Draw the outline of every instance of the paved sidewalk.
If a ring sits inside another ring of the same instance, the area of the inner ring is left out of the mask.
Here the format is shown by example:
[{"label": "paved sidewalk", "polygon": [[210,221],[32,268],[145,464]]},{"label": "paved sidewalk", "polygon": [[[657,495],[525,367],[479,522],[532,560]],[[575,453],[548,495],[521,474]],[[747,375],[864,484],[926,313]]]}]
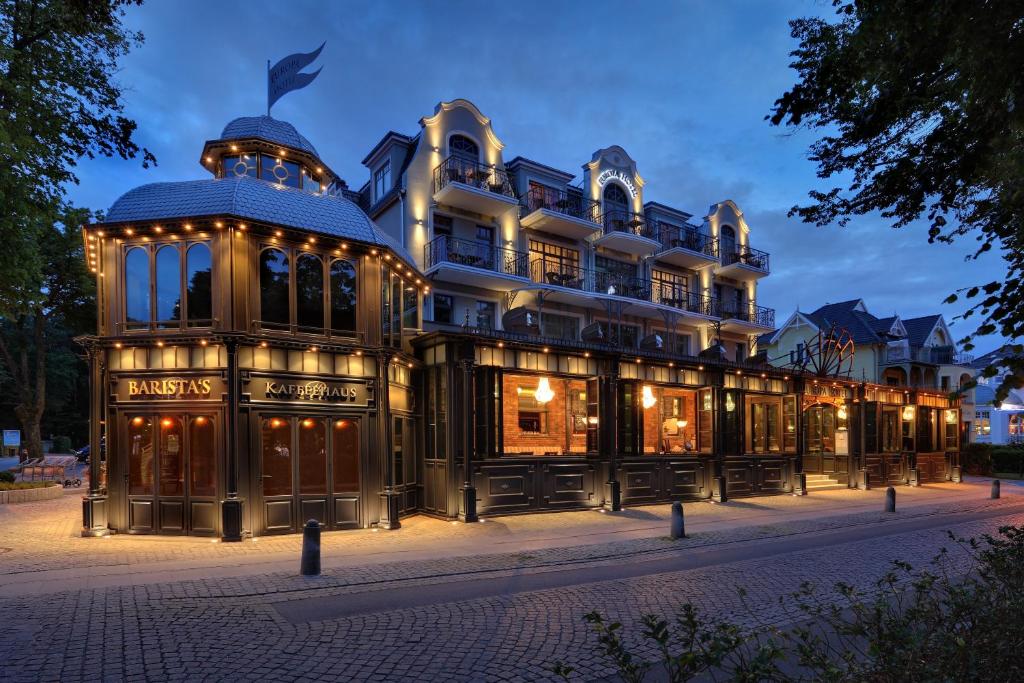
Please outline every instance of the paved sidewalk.
[{"label": "paved sidewalk", "polygon": [[[224,544],[212,539],[123,535],[104,538],[79,537],[80,498],[69,494],[60,501],[0,507],[0,596],[100,587],[295,573],[301,546],[301,535],[266,537],[235,544]],[[503,567],[583,561],[663,550],[669,526],[669,505],[629,508],[613,515],[592,511],[551,513],[488,518],[481,524],[458,524],[418,515],[403,521],[403,528],[393,532],[365,530],[323,533],[323,566],[326,574],[381,565],[412,567],[418,562],[430,566],[440,561],[439,572],[458,571],[468,556],[478,565],[484,557]],[[701,502],[684,505],[690,543],[712,543],[731,534],[740,538],[766,537],[878,521],[883,504],[884,489],[865,492],[852,490],[826,491],[802,497],[782,496],[739,499],[723,504]],[[988,504],[989,480],[898,489],[898,514],[936,514]],[[1004,501],[1024,501],[1024,489],[1004,487]]]}]

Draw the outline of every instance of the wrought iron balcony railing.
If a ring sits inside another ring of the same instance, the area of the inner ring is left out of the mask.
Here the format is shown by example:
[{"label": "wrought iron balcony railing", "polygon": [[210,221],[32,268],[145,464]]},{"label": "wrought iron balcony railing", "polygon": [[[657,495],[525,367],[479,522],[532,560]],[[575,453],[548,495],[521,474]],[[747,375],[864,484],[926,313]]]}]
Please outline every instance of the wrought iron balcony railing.
[{"label": "wrought iron balcony railing", "polygon": [[718,239],[691,226],[683,227],[659,222],[658,239],[665,250],[676,248],[682,248],[691,251],[704,254],[712,258],[717,258],[719,253],[719,244]]},{"label": "wrought iron balcony railing", "polygon": [[629,234],[656,240],[658,236],[653,226],[643,215],[621,210],[612,210],[603,214],[603,223],[606,234],[615,232]]},{"label": "wrought iron balcony railing", "polygon": [[526,212],[530,213],[541,209],[545,209],[565,215],[599,224],[601,222],[599,202],[588,199],[579,194],[553,188],[535,186],[530,188],[523,202]]},{"label": "wrought iron balcony railing", "polygon": [[507,275],[515,276],[524,278],[528,276],[528,254],[502,247],[475,241],[440,235],[425,245],[425,262],[427,270],[442,263],[449,263],[462,265]]},{"label": "wrought iron balcony railing", "polygon": [[650,301],[651,282],[645,279],[583,268],[570,262],[544,258],[533,255],[531,263],[531,278],[534,282],[553,285],[593,293],[606,294]]},{"label": "wrought iron balcony railing", "polygon": [[711,296],[691,291],[685,286],[681,284],[654,280],[652,284],[651,302],[706,316],[716,316],[714,300]]},{"label": "wrought iron balcony railing", "polygon": [[516,198],[515,192],[508,175],[503,169],[494,168],[480,163],[475,160],[464,158],[456,155],[446,158],[434,171],[434,189],[435,193],[452,183],[459,183],[495,194],[511,198]]},{"label": "wrought iron balcony railing", "polygon": [[744,246],[738,246],[733,250],[728,252],[722,251],[722,265],[725,266],[736,263],[740,263],[769,273],[769,253]]},{"label": "wrought iron balcony railing", "polygon": [[775,309],[749,304],[744,304],[738,307],[715,299],[713,306],[714,311],[713,315],[724,320],[738,320],[766,327],[775,327]]}]

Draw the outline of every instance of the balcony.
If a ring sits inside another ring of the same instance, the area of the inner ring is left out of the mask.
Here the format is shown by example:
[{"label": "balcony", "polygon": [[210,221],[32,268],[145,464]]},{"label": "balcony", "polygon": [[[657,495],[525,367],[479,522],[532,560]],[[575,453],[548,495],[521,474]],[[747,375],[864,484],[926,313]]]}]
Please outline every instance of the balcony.
[{"label": "balcony", "polygon": [[659,224],[658,237],[661,247],[656,259],[666,263],[685,268],[696,270],[717,264],[719,257],[719,244],[717,239],[708,234],[701,232],[695,227],[691,226],[683,227],[665,224]]},{"label": "balcony", "polygon": [[729,252],[722,251],[721,267],[717,270],[717,274],[739,280],[756,280],[769,274],[769,253],[743,246],[737,246]]},{"label": "balcony", "polygon": [[940,365],[969,364],[973,358],[970,354],[959,353],[953,346],[932,347],[910,348],[897,343],[886,348],[885,364],[897,364],[914,362]]},{"label": "balcony", "polygon": [[654,229],[643,215],[625,211],[609,211],[603,215],[604,234],[594,242],[594,244],[638,256],[647,256],[658,251],[661,247]]},{"label": "balcony", "polygon": [[442,235],[437,237],[425,246],[425,273],[436,281],[455,282],[467,285],[504,291],[508,291],[529,283],[528,255],[514,250],[474,241]]},{"label": "balcony", "polygon": [[525,213],[520,222],[523,227],[542,231],[572,239],[585,239],[601,231],[600,206],[598,202],[586,198],[581,195],[551,188],[534,186],[530,189],[523,201],[523,209]]},{"label": "balcony", "polygon": [[750,304],[746,304],[738,307],[732,305],[728,305],[716,300],[713,304],[713,314],[722,320],[721,327],[723,331],[749,332],[757,329],[768,331],[775,329],[775,309]]},{"label": "balcony", "polygon": [[658,304],[671,307],[683,312],[709,318],[716,317],[714,299],[710,296],[690,291],[684,286],[674,283],[656,281],[652,282],[651,302]]},{"label": "balcony", "polygon": [[434,170],[434,191],[433,198],[436,203],[456,207],[480,214],[491,216],[499,216],[520,205],[507,174],[504,170],[490,167],[473,160],[453,156],[448,158]]}]

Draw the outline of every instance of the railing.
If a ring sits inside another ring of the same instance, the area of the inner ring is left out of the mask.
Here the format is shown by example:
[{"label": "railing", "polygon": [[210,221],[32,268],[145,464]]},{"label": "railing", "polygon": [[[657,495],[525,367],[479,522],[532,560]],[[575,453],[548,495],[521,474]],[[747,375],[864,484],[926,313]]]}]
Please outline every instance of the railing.
[{"label": "railing", "polygon": [[630,234],[651,239],[658,239],[653,226],[649,223],[643,215],[621,210],[607,211],[602,217],[605,233],[616,232]]},{"label": "railing", "polygon": [[583,268],[569,262],[534,256],[531,265],[530,277],[534,282],[552,285],[594,293],[614,295],[643,300],[650,300],[651,292],[651,280]]},{"label": "railing", "polygon": [[503,247],[442,235],[425,245],[425,263],[427,269],[442,263],[451,263],[524,278],[528,276],[528,254]]},{"label": "railing", "polygon": [[719,240],[708,234],[701,232],[696,227],[682,227],[674,225],[659,223],[658,239],[664,249],[680,248],[706,255],[713,258],[717,258],[719,253]]},{"label": "railing", "polygon": [[902,346],[889,346],[886,351],[886,362],[890,363],[909,362],[919,362],[933,364],[965,364],[970,363],[973,357],[969,354],[958,353],[953,346],[909,348]]},{"label": "railing", "polygon": [[726,320],[730,319],[743,321],[761,326],[775,328],[775,313],[774,309],[755,305],[747,304],[737,307],[715,300],[713,316]]},{"label": "railing", "polygon": [[481,189],[494,194],[512,198],[516,196],[508,175],[504,170],[481,164],[474,160],[456,156],[450,156],[434,169],[434,189],[435,193],[452,183],[458,183]]},{"label": "railing", "polygon": [[737,246],[732,252],[722,252],[722,265],[725,266],[738,263],[767,272],[769,271],[769,253],[743,246]]},{"label": "railing", "polygon": [[681,284],[654,280],[652,284],[651,302],[706,316],[716,316],[713,297],[696,292],[688,291],[687,287]]},{"label": "railing", "polygon": [[524,200],[524,205],[528,213],[543,209],[599,224],[601,220],[599,202],[585,198],[582,195],[552,188],[535,186],[530,188]]}]

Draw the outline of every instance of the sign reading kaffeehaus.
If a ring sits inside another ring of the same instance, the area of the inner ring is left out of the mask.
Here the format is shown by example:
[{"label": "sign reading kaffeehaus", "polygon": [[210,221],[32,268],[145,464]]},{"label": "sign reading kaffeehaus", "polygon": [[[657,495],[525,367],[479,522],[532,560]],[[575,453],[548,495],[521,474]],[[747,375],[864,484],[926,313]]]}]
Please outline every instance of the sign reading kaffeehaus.
[{"label": "sign reading kaffeehaus", "polygon": [[120,377],[115,380],[115,393],[118,401],[173,400],[219,400],[226,389],[224,381],[218,376],[203,376],[187,377],[176,376],[172,377]]},{"label": "sign reading kaffeehaus", "polygon": [[349,381],[343,382],[316,380],[307,380],[288,378],[252,378],[248,383],[248,396],[250,401],[265,402],[293,402],[323,404],[340,404],[358,406],[368,406],[370,401],[370,391],[366,383]]}]

